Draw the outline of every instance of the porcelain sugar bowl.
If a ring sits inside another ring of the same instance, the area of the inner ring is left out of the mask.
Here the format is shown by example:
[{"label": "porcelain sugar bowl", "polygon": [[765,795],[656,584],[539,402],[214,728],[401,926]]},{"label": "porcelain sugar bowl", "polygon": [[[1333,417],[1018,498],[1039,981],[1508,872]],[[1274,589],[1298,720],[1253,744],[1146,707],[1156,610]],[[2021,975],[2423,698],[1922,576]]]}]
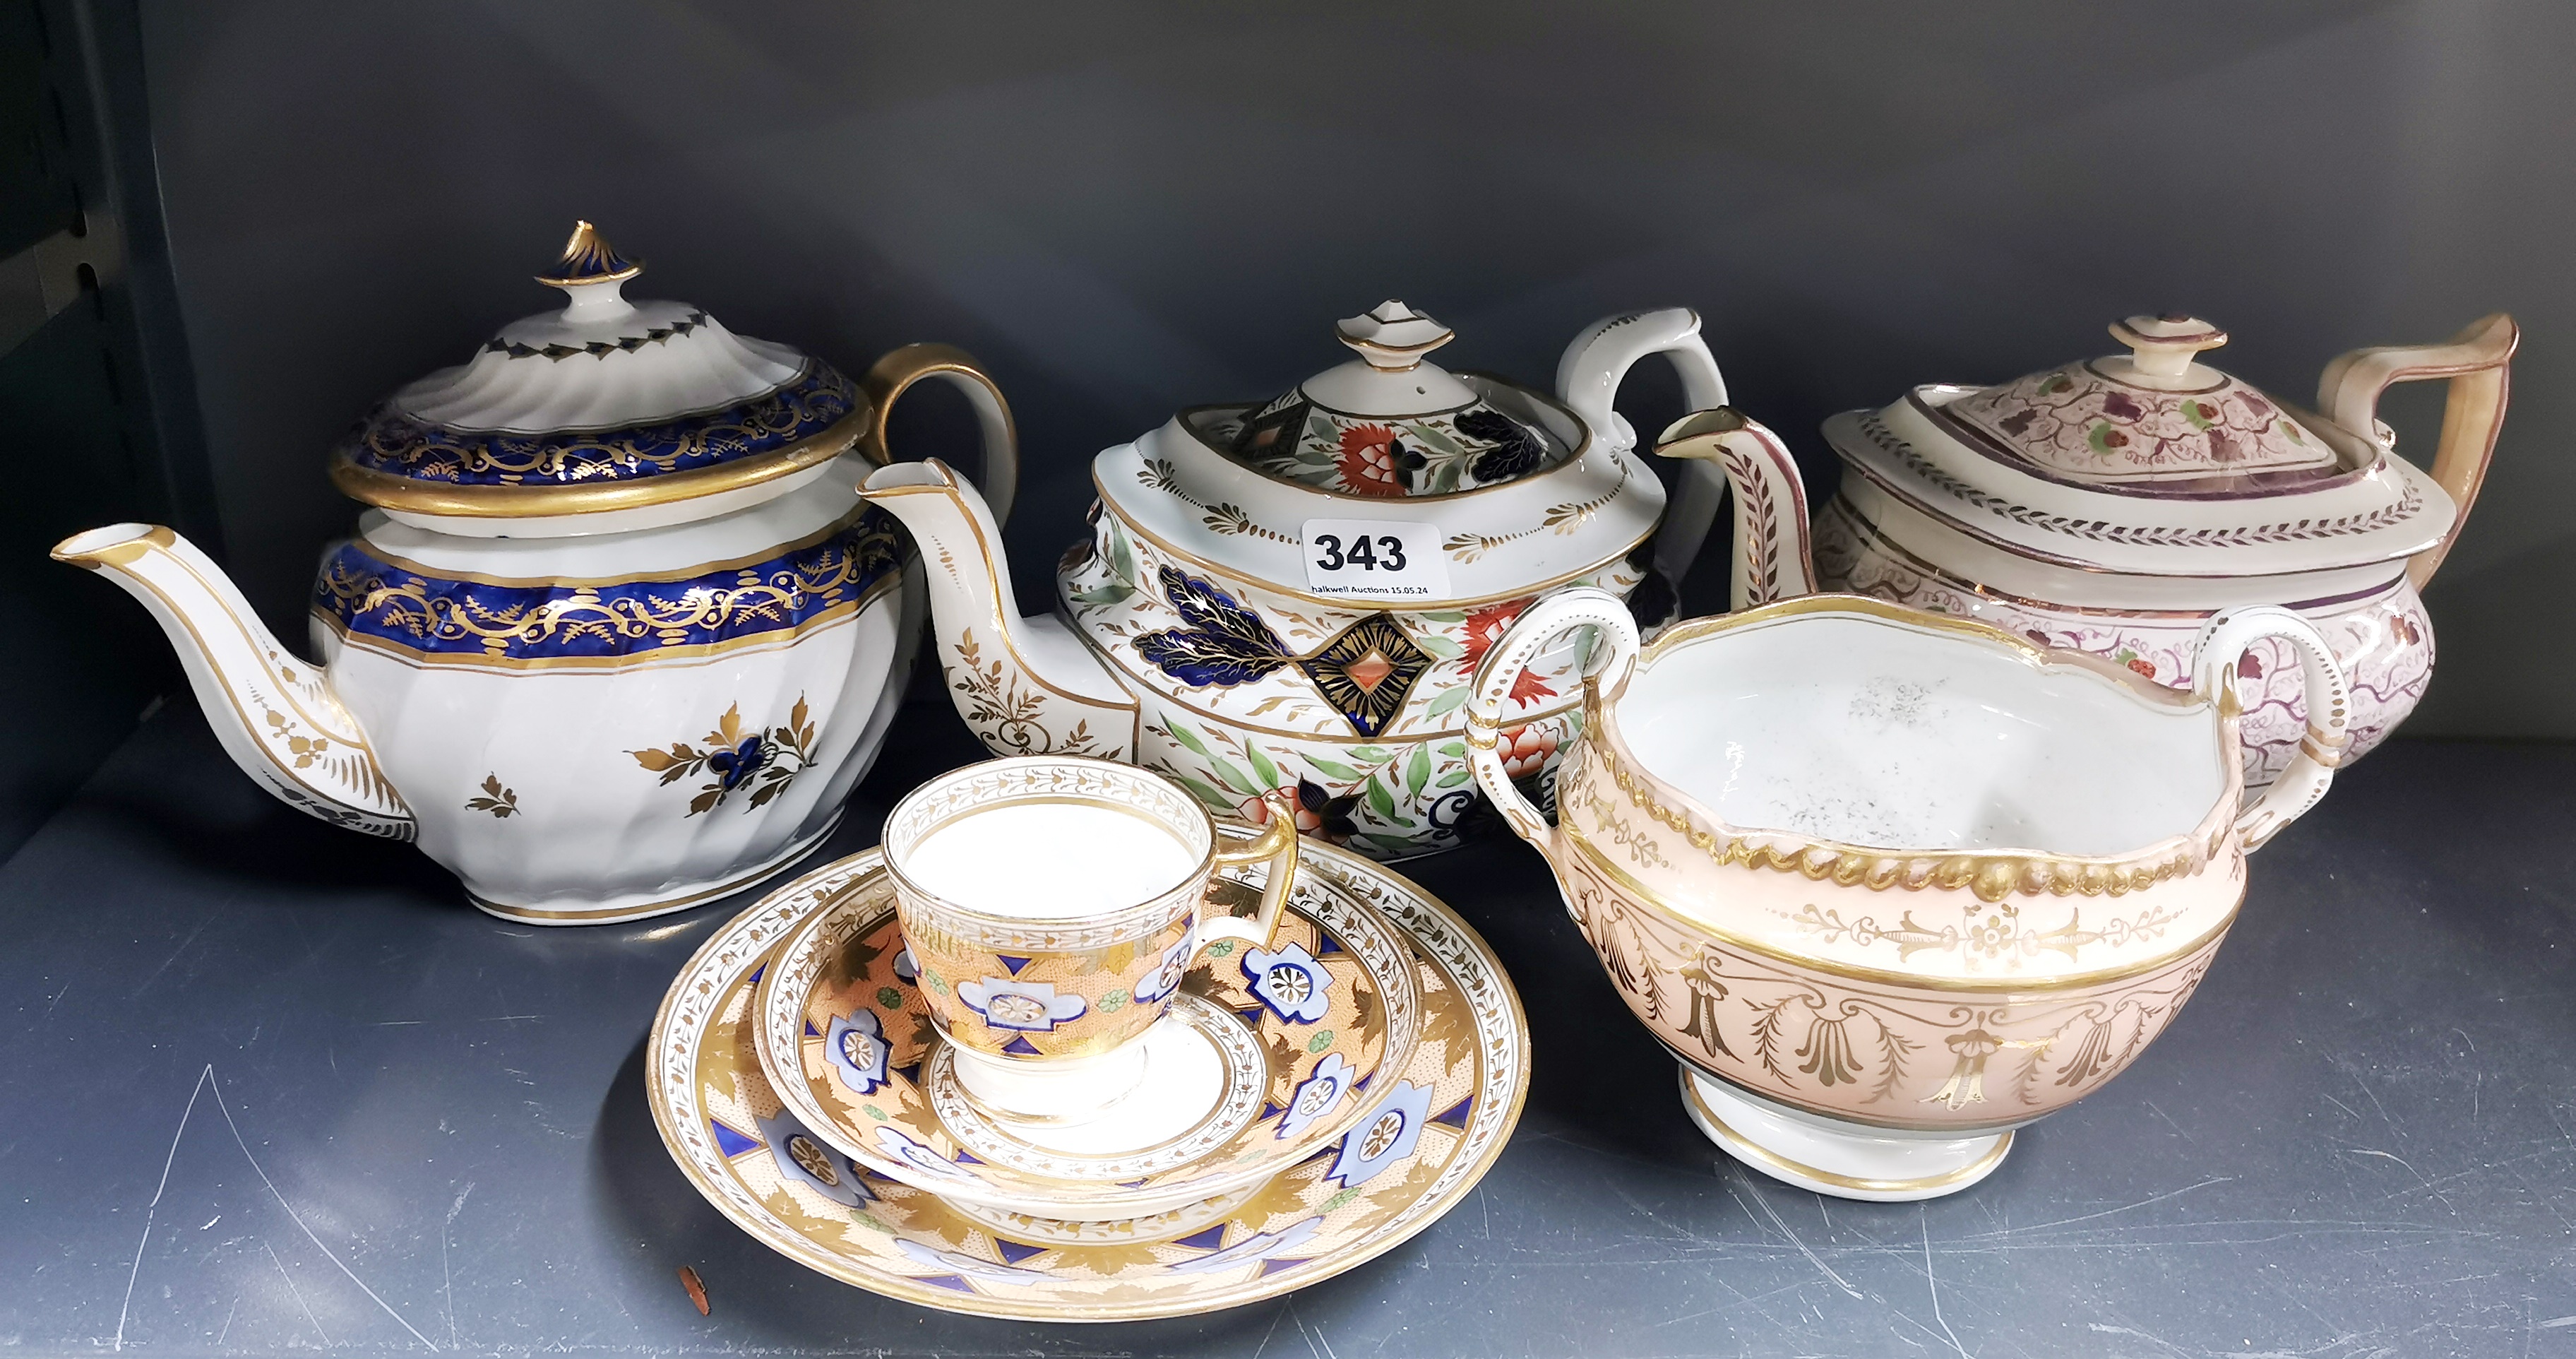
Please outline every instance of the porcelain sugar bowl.
[{"label": "porcelain sugar bowl", "polygon": [[[2123,667],[1985,625],[1856,596],[1816,595],[1674,626],[1641,652],[1628,614],[1606,594],[1574,590],[1535,604],[1487,657],[1468,710],[1476,776],[1511,825],[1546,855],[1570,912],[1634,1014],[1682,1063],[1685,1106],[1714,1141],[1755,1169],[1830,1195],[1889,1200],[1931,1197],[1971,1185],[2002,1160],[2014,1129],[2100,1089],[2168,1025],[2209,966],[2245,891],[2244,855],[2321,797],[2345,741],[2346,690],[2317,631],[2289,611],[2257,605],[2209,623],[2191,692],[2177,692]],[[1572,630],[1595,631],[1582,728],[1559,769],[1553,826],[1513,789],[1498,745],[1503,703],[1524,665]],[[2235,657],[2265,638],[2287,644],[2318,724],[2268,791],[2242,809]]]},{"label": "porcelain sugar bowl", "polygon": [[[2181,689],[2193,683],[2196,639],[2214,610],[2256,602],[2290,606],[2324,632],[2353,685],[2352,758],[2368,750],[2415,707],[2428,681],[2435,648],[2418,592],[2453,541],[2480,485],[2505,412],[2509,361],[2519,337],[2512,320],[2484,317],[2442,345],[2356,350],[2325,369],[2316,412],[2301,410],[2195,359],[2228,337],[2202,320],[2137,316],[2110,327],[2128,353],[2070,364],[1992,387],[1921,386],[1884,408],[1834,416],[1824,431],[1845,466],[1840,490],[1816,523],[1817,565],[1822,584],[1989,622],[2048,645],[2084,650]],[[2301,684],[2282,644],[2267,641],[2243,659],[2248,786],[2262,788],[2290,762],[2304,731]],[[2374,415],[2379,394],[2394,381],[2449,378],[2451,394],[2429,475],[2392,453],[2393,433]]]},{"label": "porcelain sugar bowl", "polygon": [[856,499],[857,466],[886,456],[879,425],[885,407],[912,379],[935,374],[967,388],[983,416],[988,493],[1007,508],[1015,468],[1008,412],[987,380],[957,351],[918,345],[891,354],[861,383],[792,348],[736,335],[697,307],[622,296],[640,269],[582,223],[543,283],[562,290],[566,306],[504,326],[466,362],[403,387],[364,418],[331,453],[333,483],[368,506],[355,537],[327,552],[311,600],[315,666],[287,652],[206,556],[166,528],[124,523],[68,538],[53,555],[116,579],[165,625],[208,719],[237,763],[282,800],[337,825],[417,845],[460,877],[474,903],[498,915],[548,925],[623,920],[673,910],[741,886],[789,862],[829,831],[894,715],[919,630],[920,571],[890,520]]},{"label": "porcelain sugar bowl", "polygon": [[[1666,518],[1666,493],[1610,404],[1622,375],[1645,354],[1669,356],[1694,407],[1721,406],[1726,392],[1691,312],[1676,309],[1610,318],[1578,335],[1559,368],[1557,398],[1492,377],[1447,372],[1427,359],[1453,332],[1402,302],[1341,321],[1336,335],[1356,356],[1267,402],[1193,408],[1094,459],[1094,532],[1061,560],[1056,613],[1022,618],[1010,600],[1001,541],[985,504],[937,462],[876,471],[863,494],[904,521],[928,553],[935,640],[959,713],[996,753],[1073,753],[1128,760],[1171,774],[1213,807],[1260,821],[1272,790],[1293,795],[1301,829],[1383,859],[1453,845],[1472,809],[1462,711],[1472,670],[1516,615],[1547,591],[1581,584],[1628,596],[1651,624],[1670,615],[1675,578],[1704,536],[1722,484],[1732,485],[1748,554],[1735,570],[1738,598],[1770,598],[1784,539],[1804,550],[1805,502],[1786,451],[1690,467],[1680,505]],[[1514,778],[1547,769],[1577,716],[1567,657],[1548,657],[1508,694],[1504,737]]]}]

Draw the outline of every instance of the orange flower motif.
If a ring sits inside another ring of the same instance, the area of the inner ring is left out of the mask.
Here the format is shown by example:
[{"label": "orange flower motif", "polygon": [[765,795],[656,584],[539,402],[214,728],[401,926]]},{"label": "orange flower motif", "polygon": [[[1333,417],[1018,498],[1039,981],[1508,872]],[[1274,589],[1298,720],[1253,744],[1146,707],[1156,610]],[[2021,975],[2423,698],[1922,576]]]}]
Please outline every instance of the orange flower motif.
[{"label": "orange flower motif", "polygon": [[[1261,796],[1242,799],[1235,812],[1241,820],[1256,826],[1268,826],[1273,816],[1270,804]],[[1301,804],[1297,806],[1295,818],[1297,830],[1303,834],[1311,834],[1321,828],[1321,818]],[[1296,789],[1291,785],[1278,790],[1295,795]]]},{"label": "orange flower motif", "polygon": [[1340,435],[1338,469],[1347,489],[1360,494],[1401,498],[1406,493],[1397,465],[1398,451],[1394,431],[1383,425],[1363,424],[1347,428]]},{"label": "orange flower motif", "polygon": [[1468,611],[1465,617],[1465,663],[1471,669],[1480,664],[1484,656],[1509,628],[1519,614],[1535,600],[1531,597],[1486,606]]},{"label": "orange flower motif", "polygon": [[[1475,668],[1516,619],[1534,600],[1535,596],[1468,610],[1464,625],[1466,633],[1464,663],[1471,672]],[[1514,704],[1524,704],[1540,699],[1557,697],[1556,692],[1533,670],[1523,669],[1515,678],[1509,697]]]},{"label": "orange flower motif", "polygon": [[1538,773],[1559,749],[1559,741],[1552,731],[1535,725],[1506,730],[1499,737],[1497,750],[1504,763],[1508,777],[1518,780]]},{"label": "orange flower motif", "polygon": [[[1359,800],[1357,793],[1333,796],[1310,780],[1300,778],[1295,784],[1283,784],[1277,791],[1289,793],[1295,808],[1294,821],[1299,833],[1335,844],[1343,844],[1357,830],[1353,819]],[[1266,826],[1272,821],[1272,809],[1262,797],[1243,799],[1237,808],[1239,817],[1253,825]]]},{"label": "orange flower motif", "polygon": [[[1468,610],[1464,625],[1466,633],[1464,663],[1472,672],[1517,618],[1534,600],[1535,596]],[[1525,704],[1540,699],[1557,697],[1556,691],[1533,670],[1523,669],[1515,678],[1509,697],[1514,704]]]}]

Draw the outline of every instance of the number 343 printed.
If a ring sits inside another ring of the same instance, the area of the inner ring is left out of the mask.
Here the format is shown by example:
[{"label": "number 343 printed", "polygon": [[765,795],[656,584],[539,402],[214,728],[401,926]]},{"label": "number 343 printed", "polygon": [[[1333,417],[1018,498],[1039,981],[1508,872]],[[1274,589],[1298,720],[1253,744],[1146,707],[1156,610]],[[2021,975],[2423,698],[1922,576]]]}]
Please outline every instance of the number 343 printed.
[{"label": "number 343 printed", "polygon": [[1440,548],[1439,526],[1425,522],[1310,519],[1304,522],[1302,541],[1308,592],[1324,596],[1422,600],[1444,597],[1449,589],[1446,560]]}]

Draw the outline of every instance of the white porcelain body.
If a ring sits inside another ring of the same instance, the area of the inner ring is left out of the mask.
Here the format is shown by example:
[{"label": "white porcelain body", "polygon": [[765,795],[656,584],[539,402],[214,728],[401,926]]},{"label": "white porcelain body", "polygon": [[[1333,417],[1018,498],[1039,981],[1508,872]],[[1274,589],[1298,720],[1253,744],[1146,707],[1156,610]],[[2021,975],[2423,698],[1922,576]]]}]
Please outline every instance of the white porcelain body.
[{"label": "white porcelain body", "polygon": [[[326,553],[311,629],[323,666],[300,662],[268,635],[209,560],[167,530],[124,525],[71,539],[56,554],[106,572],[146,604],[175,639],[201,705],[239,764],[282,798],[325,820],[389,838],[408,839],[457,875],[482,909],[535,924],[603,923],[675,910],[759,878],[819,840],[874,757],[901,698],[923,611],[919,566],[888,522],[857,501],[855,457],[835,476],[808,478],[765,503],[693,522],[583,537],[519,538],[449,534],[368,512],[355,539]],[[610,658],[580,654],[610,633],[663,642]],[[420,631],[348,623],[356,615],[412,621]]]},{"label": "white porcelain body", "polygon": [[[1720,498],[1731,487],[1745,559],[1734,568],[1738,601],[1803,591],[1807,510],[1793,459],[1765,433],[1755,454],[1690,462],[1669,523],[1663,487],[1608,404],[1626,370],[1648,353],[1672,356],[1692,400],[1718,409],[1725,392],[1690,312],[1675,310],[1608,319],[1576,338],[1559,373],[1563,405],[1491,378],[1461,376],[1468,390],[1577,450],[1568,459],[1515,481],[1448,495],[1376,498],[1339,494],[1236,464],[1184,424],[1190,413],[1094,459],[1094,533],[1059,562],[1054,613],[1023,618],[998,582],[1010,578],[997,530],[971,491],[940,467],[893,466],[874,474],[863,493],[903,519],[928,552],[935,638],[959,714],[997,754],[1070,753],[1133,761],[1179,778],[1213,808],[1261,821],[1264,795],[1282,789],[1296,800],[1299,829],[1384,859],[1457,845],[1475,813],[1461,713],[1475,666],[1522,608],[1556,590],[1590,586],[1626,596],[1654,567],[1676,577],[1696,552]],[[1404,603],[1328,598],[1306,590],[1300,531],[1310,517],[1434,523],[1447,551],[1448,596]],[[1552,765],[1576,718],[1570,650],[1542,659],[1507,704],[1514,776],[1533,780]],[[1336,692],[1334,674],[1374,654],[1393,657],[1396,704],[1364,716]],[[1222,651],[1223,665],[1170,660],[1171,638],[1209,638],[1194,654]]]},{"label": "white porcelain body", "polygon": [[[866,586],[840,616],[668,661],[647,654],[610,669],[452,665],[337,632],[317,609],[311,630],[337,699],[366,733],[386,778],[413,808],[421,851],[456,873],[479,906],[515,918],[570,923],[675,910],[783,863],[830,829],[849,790],[871,765],[904,692],[923,610],[918,565],[907,552],[893,572]],[[455,537],[364,515],[358,546],[460,578],[590,581],[703,577],[706,564],[768,559],[861,513],[852,485],[859,469],[847,467],[766,504],[708,520],[606,536],[546,539]],[[743,739],[762,738],[773,766],[797,759],[792,742],[775,739],[800,708],[811,734],[800,766],[758,807],[759,774],[692,813],[717,771],[667,781],[635,753],[713,747],[705,738],[733,711]],[[479,808],[489,778],[516,794],[512,815]]]},{"label": "white porcelain body", "polygon": [[[2044,649],[1992,628],[1851,596],[1817,596],[1676,626],[1640,655],[1623,613],[1573,592],[1534,607],[1481,670],[1470,714],[1481,720],[1520,662],[1573,628],[1598,629],[1586,722],[1558,775],[1553,825],[1515,797],[1478,741],[1477,776],[1512,826],[1546,854],[1571,913],[1634,1013],[1688,1067],[1757,1101],[1731,1114],[1703,1100],[1692,1116],[1758,1169],[1826,1192],[1887,1199],[1955,1192],[1991,1170],[2002,1133],[2072,1102],[2114,1076],[2168,1024],[2204,973],[2244,894],[2244,855],[2321,797],[2342,744],[2340,680],[2320,638],[2288,611],[2258,606],[2220,616],[2188,696],[2077,652]],[[2275,787],[2243,811],[2231,658],[2264,636],[2285,639],[2323,723]]]}]

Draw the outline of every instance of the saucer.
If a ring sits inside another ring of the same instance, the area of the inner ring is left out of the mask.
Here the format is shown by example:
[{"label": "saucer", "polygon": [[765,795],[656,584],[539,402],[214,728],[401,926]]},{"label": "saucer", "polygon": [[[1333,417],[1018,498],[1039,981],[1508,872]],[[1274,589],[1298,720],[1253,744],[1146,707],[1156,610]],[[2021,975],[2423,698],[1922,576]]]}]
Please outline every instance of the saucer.
[{"label": "saucer", "polygon": [[[979,1105],[955,1076],[950,1047],[932,1025],[901,939],[891,882],[872,850],[779,947],[757,990],[754,1033],[764,1072],[791,1113],[829,1146],[878,1174],[936,1192],[950,1201],[1057,1219],[1109,1219],[1170,1211],[1258,1182],[1330,1144],[1363,1115],[1379,1072],[1402,1069],[1422,1029],[1420,986],[1402,933],[1324,878],[1298,885],[1269,949],[1214,943],[1184,977],[1172,1010],[1139,1040],[1148,1055],[1144,1084],[1095,1116],[1065,1121],[1020,1120]],[[1219,891],[1255,895],[1242,883],[1221,880]]]},{"label": "saucer", "polygon": [[958,1205],[854,1163],[813,1136],[786,1108],[762,1071],[752,1030],[755,991],[775,948],[825,903],[876,870],[873,853],[837,863],[790,883],[718,930],[674,979],[647,1042],[647,1097],[662,1136],[683,1172],[720,1212],[763,1243],[806,1266],[872,1292],[946,1310],[1027,1320],[1102,1321],[1204,1313],[1278,1296],[1348,1270],[1408,1240],[1464,1199],[1504,1147],[1528,1089],[1529,1038],[1518,999],[1487,945],[1445,906],[1390,870],[1336,849],[1309,847],[1304,868],[1391,922],[1414,959],[1423,1012],[1420,1036],[1403,1068],[1386,1073],[1349,1135],[1262,1183],[1149,1217],[1123,1221],[1067,1220]]}]

